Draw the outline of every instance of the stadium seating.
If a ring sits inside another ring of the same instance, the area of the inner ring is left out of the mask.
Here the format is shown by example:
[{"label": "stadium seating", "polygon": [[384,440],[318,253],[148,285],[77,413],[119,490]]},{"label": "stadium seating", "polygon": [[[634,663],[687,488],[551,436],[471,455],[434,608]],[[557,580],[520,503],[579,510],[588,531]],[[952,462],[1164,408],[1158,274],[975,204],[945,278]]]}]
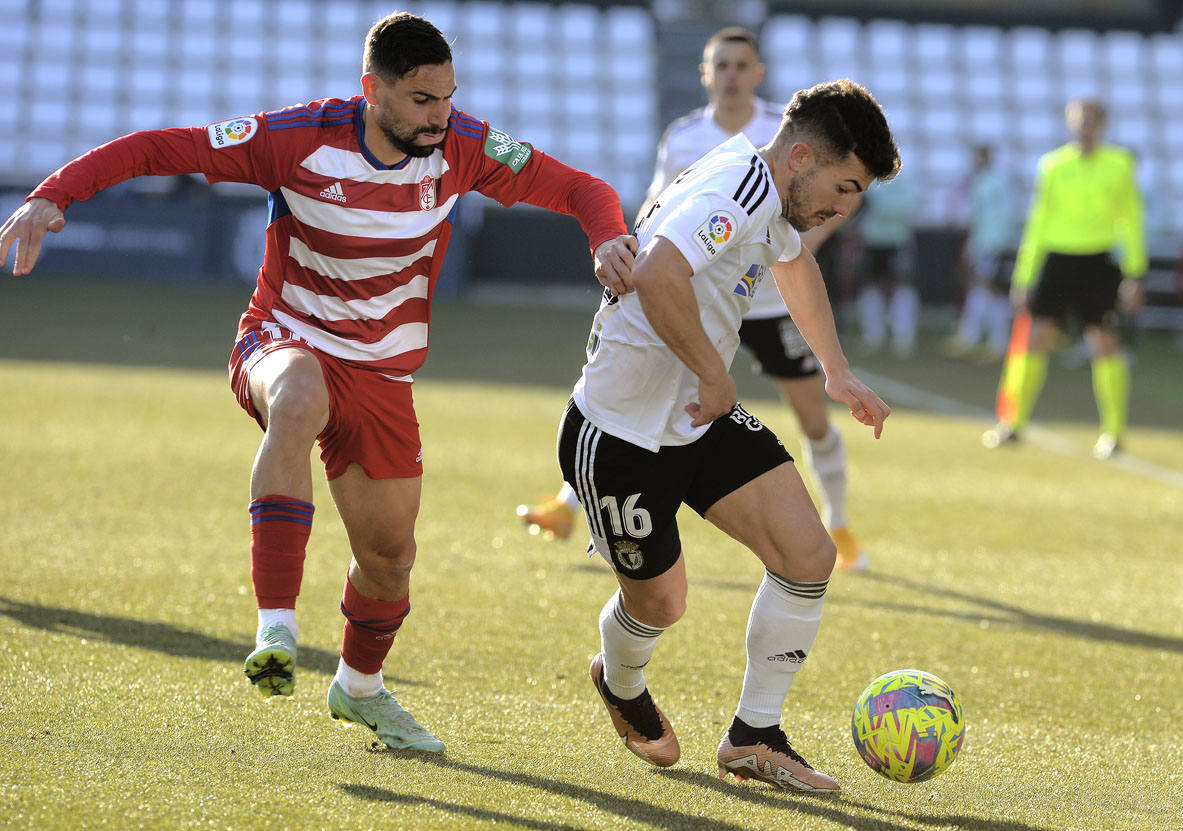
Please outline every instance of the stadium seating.
[{"label": "stadium seating", "polygon": [[[1097,95],[1113,110],[1111,137],[1137,152],[1145,185],[1155,184],[1166,219],[1159,225],[1177,237],[1183,227],[1183,164],[1174,157],[1183,143],[1183,36],[1163,33],[915,23],[900,20],[776,14],[759,31],[770,69],[761,94],[777,102],[820,80],[848,75],[869,85],[887,109],[910,168],[926,191],[920,222],[931,225],[945,224],[948,198],[968,169],[971,144],[992,144],[1024,199],[1039,155],[1065,139],[1061,109],[1070,96]],[[199,124],[328,95],[348,96],[358,90],[361,39],[372,20],[389,11],[389,3],[286,0],[278,18],[266,0],[41,0],[6,18],[0,30],[0,87],[14,91],[9,104],[21,117],[0,121],[0,185],[28,186],[69,158],[125,131],[182,124]],[[419,0],[403,5],[430,18],[453,39],[458,81],[457,104],[507,132],[614,183],[629,211],[644,195],[660,130],[656,24],[648,6],[631,4]]]},{"label": "stadium seating", "polygon": [[1183,230],[1183,165],[1174,158],[1183,142],[1183,37],[1179,33],[1097,32],[1080,29],[1051,30],[1027,26],[1009,28],[980,25],[959,26],[884,19],[858,20],[783,14],[770,21],[761,32],[762,51],[775,58],[762,94],[773,99],[787,99],[796,89],[825,78],[847,75],[863,82],[876,94],[888,113],[907,164],[927,192],[918,221],[935,226],[946,224],[950,193],[962,183],[970,165],[969,147],[980,142],[992,145],[1020,195],[1025,201],[1039,155],[1068,139],[1063,124],[1063,105],[1074,96],[1096,96],[1111,110],[1110,139],[1131,148],[1140,157],[1140,175],[1146,191],[1160,191],[1154,199],[1166,214],[1150,224],[1152,248],[1175,251]]}]

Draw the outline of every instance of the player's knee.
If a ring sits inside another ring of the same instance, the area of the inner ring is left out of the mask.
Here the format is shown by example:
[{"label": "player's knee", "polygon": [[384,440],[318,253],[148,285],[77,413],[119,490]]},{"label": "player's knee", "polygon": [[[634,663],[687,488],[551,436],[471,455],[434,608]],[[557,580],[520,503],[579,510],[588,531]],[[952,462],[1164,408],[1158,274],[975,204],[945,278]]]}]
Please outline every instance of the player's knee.
[{"label": "player's knee", "polygon": [[416,557],[417,545],[413,536],[401,540],[382,542],[365,546],[355,546],[354,557],[363,568],[385,575],[394,576],[404,575],[412,570]]},{"label": "player's knee", "polygon": [[274,388],[267,403],[267,419],[268,429],[282,430],[317,436],[323,429],[329,415],[329,397],[327,391],[318,378],[295,377],[286,379]]},{"label": "player's knee", "polygon": [[820,412],[804,411],[798,410],[802,431],[811,441],[819,441],[827,436],[830,428],[828,417],[824,407]]},{"label": "player's knee", "polygon": [[792,580],[808,582],[826,580],[835,566],[837,552],[835,543],[819,524],[817,532],[810,534],[807,539],[799,540],[792,548],[779,551],[774,561],[765,563],[771,572],[779,576]]},{"label": "player's knee", "polygon": [[647,596],[634,602],[635,609],[629,612],[641,622],[650,626],[661,628],[666,628],[679,621],[686,611],[686,593],[684,589],[680,591],[671,591]]}]

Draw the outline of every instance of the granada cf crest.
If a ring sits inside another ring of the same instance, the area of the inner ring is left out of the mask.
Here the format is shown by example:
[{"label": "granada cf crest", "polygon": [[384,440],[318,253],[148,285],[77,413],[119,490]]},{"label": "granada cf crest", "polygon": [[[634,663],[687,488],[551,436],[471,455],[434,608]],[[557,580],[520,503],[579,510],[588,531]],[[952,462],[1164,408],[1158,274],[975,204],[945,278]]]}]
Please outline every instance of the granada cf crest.
[{"label": "granada cf crest", "polygon": [[436,180],[428,174],[418,184],[419,203],[421,210],[427,211],[433,209],[436,205]]},{"label": "granada cf crest", "polygon": [[643,564],[643,556],[640,548],[636,543],[626,540],[619,540],[614,545],[615,558],[621,567],[633,571],[639,569]]}]

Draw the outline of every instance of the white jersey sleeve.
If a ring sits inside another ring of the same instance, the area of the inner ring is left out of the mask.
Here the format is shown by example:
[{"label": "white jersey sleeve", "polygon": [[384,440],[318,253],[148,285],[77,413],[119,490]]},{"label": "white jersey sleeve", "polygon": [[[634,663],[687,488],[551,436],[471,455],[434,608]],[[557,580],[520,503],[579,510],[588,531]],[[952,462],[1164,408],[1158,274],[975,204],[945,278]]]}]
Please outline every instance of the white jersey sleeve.
[{"label": "white jersey sleeve", "polygon": [[674,244],[690,264],[693,272],[697,274],[705,267],[719,258],[723,251],[738,240],[737,228],[739,215],[743,213],[742,209],[726,196],[716,192],[697,192],[661,214],[658,222],[652,227],[651,237],[662,236]]}]

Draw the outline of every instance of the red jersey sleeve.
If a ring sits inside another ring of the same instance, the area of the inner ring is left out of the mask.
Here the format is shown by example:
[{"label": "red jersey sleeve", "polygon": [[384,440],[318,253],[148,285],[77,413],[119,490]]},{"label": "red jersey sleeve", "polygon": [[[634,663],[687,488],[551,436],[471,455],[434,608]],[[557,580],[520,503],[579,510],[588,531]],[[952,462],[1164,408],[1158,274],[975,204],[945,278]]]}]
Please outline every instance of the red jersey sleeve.
[{"label": "red jersey sleeve", "polygon": [[454,109],[451,134],[455,139],[456,149],[469,171],[468,189],[475,190],[509,207],[520,201],[571,216],[577,220],[588,237],[592,251],[602,243],[627,233],[618,196],[612,187],[602,180],[567,165],[533,148],[530,144],[517,141],[486,123]]},{"label": "red jersey sleeve", "polygon": [[[278,111],[233,119],[201,127],[173,128],[132,133],[102,145],[61,167],[38,186],[29,196],[51,199],[64,211],[73,201],[86,200],[102,189],[136,176],[203,173],[209,182],[230,181],[255,184],[270,192],[276,190],[307,153],[315,130],[269,130],[268,119],[288,111]],[[322,102],[316,102],[299,109],[314,111]]]}]

